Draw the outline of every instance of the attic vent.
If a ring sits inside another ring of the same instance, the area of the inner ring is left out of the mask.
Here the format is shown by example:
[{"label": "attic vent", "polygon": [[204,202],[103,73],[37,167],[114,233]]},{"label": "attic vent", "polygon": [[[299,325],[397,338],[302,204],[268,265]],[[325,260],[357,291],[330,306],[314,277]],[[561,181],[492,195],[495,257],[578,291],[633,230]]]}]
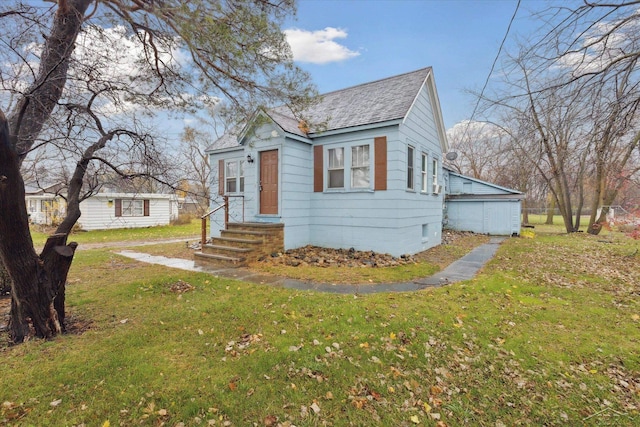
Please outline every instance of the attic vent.
[{"label": "attic vent", "polygon": [[305,134],[305,135],[309,133],[309,127],[306,121],[304,120],[300,120],[298,124],[298,126],[299,130]]}]

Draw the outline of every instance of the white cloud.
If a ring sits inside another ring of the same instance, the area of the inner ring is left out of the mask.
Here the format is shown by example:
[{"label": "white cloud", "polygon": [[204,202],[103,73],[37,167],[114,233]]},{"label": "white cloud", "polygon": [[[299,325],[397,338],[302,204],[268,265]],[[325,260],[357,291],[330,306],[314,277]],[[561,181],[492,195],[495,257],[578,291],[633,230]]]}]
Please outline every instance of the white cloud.
[{"label": "white cloud", "polygon": [[352,50],[336,42],[335,39],[342,39],[346,38],[348,34],[345,30],[331,27],[328,27],[323,30],[314,31],[310,31],[299,29],[289,29],[284,31],[287,40],[291,48],[293,55],[295,61],[306,62],[317,64],[324,64],[332,62],[340,62],[360,55],[360,53]]},{"label": "white cloud", "polygon": [[[640,29],[637,19],[631,19],[625,22],[620,20],[605,22],[596,22],[584,34],[581,40],[582,44],[575,50],[562,55],[558,60],[560,67],[572,69],[573,76],[579,76],[584,74],[601,72],[616,62],[624,60],[628,52],[637,51],[637,34]],[[639,8],[636,13],[640,12]]]}]

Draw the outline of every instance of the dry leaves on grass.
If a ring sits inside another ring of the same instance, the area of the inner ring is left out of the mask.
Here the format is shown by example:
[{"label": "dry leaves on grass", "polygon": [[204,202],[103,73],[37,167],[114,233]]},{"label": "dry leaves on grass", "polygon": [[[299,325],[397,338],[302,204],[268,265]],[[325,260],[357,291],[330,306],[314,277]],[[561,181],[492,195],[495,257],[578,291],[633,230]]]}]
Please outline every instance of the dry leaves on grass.
[{"label": "dry leaves on grass", "polygon": [[[567,243],[559,242],[554,244],[542,243],[544,250],[537,249],[518,252],[516,262],[505,256],[496,257],[501,261],[500,268],[514,272],[524,279],[536,284],[544,284],[567,288],[584,288],[599,289],[620,296],[640,296],[640,258],[623,253],[615,244],[587,234],[566,235]],[[534,240],[533,246],[537,246]]]},{"label": "dry leaves on grass", "polygon": [[181,280],[179,280],[175,282],[168,285],[170,291],[176,293],[180,294],[185,293],[191,291],[195,289],[195,287],[189,283],[186,282]]}]

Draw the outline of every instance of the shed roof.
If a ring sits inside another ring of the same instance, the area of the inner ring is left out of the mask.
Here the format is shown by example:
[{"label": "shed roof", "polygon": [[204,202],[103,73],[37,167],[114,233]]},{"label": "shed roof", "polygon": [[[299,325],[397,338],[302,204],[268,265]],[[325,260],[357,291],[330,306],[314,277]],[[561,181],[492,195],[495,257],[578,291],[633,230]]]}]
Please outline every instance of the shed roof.
[{"label": "shed roof", "polygon": [[[400,120],[406,117],[421,89],[432,72],[432,67],[426,67],[418,70],[362,84],[321,95],[319,102],[302,114],[310,121],[312,127],[308,135],[299,128],[299,121],[286,106],[277,107],[264,112],[286,133],[305,138],[312,138],[320,132],[335,131],[361,126]],[[227,149],[239,145],[238,139],[246,132],[241,131],[234,134],[226,134],[209,147],[208,151]],[[439,105],[434,107],[436,114],[440,114]],[[440,117],[437,123],[443,127]],[[435,85],[431,86],[435,92]],[[437,94],[433,94],[436,98],[437,103]]]},{"label": "shed roof", "polygon": [[489,189],[489,192],[482,194],[455,194],[447,193],[446,199],[450,200],[459,199],[473,199],[500,198],[518,200],[525,198],[525,194],[517,190],[500,186],[496,184],[485,181],[458,173],[445,166],[444,165],[445,172],[452,176],[457,177],[464,181],[471,181],[479,184],[486,189]]}]

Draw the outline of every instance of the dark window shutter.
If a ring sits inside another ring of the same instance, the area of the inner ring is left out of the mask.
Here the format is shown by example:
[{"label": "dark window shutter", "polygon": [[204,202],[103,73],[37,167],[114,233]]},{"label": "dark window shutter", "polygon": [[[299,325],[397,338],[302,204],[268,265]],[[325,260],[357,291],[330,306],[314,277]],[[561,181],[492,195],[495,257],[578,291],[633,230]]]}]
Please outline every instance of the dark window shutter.
[{"label": "dark window shutter", "polygon": [[120,199],[115,199],[115,216],[117,217],[121,217],[122,215],[122,200]]},{"label": "dark window shutter", "polygon": [[314,192],[323,192],[323,176],[324,172],[323,167],[323,146],[319,145],[320,146],[314,146],[314,167],[313,165],[314,173]]},{"label": "dark window shutter", "polygon": [[144,207],[143,205],[144,212],[144,216],[149,216],[150,214],[150,201],[147,199],[146,199],[142,202],[144,202]]},{"label": "dark window shutter", "polygon": [[374,190],[380,191],[381,190],[387,190],[387,138],[386,137],[376,137],[374,140],[375,159],[374,182]]},{"label": "dark window shutter", "polygon": [[225,183],[224,180],[224,161],[222,158],[220,161],[219,159],[218,172],[218,194],[223,196],[224,192]]}]

